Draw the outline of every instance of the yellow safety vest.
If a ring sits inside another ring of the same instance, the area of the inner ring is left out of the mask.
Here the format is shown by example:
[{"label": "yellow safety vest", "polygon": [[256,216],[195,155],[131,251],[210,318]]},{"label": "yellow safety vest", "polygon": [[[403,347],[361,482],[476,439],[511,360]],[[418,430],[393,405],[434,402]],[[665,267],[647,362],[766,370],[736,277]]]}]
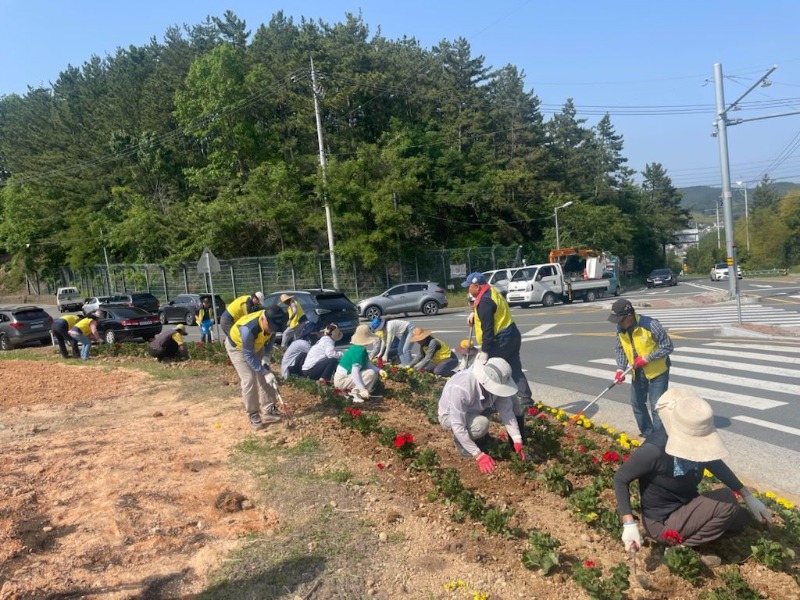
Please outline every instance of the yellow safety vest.
[{"label": "yellow safety vest", "polygon": [[[618,333],[620,342],[629,364],[633,364],[634,360],[634,356],[633,352],[634,348],[637,356],[647,357],[659,347],[649,330],[639,325],[640,315],[635,315],[636,323],[630,336],[624,331]],[[643,369],[646,378],[650,380],[662,374],[667,371],[667,357],[663,357],[648,363]],[[633,344],[630,343],[632,338]]]},{"label": "yellow safety vest", "polygon": [[78,328],[84,335],[89,336],[91,335],[91,324],[94,319],[87,317],[80,319],[75,325],[71,326],[74,328]]},{"label": "yellow safety vest", "polygon": [[67,328],[69,329],[76,325],[76,323],[82,319],[82,317],[78,315],[65,315],[59,318],[67,323]]},{"label": "yellow safety vest", "polygon": [[[235,348],[241,349],[242,343],[240,327],[260,318],[264,311],[260,310],[249,314],[242,317],[234,324],[229,333],[229,337]],[[272,332],[266,333],[259,324],[257,335],[255,337],[253,350],[258,351],[270,340],[273,334]]]},{"label": "yellow safety vest", "polygon": [[247,300],[252,296],[248,295],[244,295],[235,299],[226,307],[226,310],[231,316],[234,323],[247,314]]},{"label": "yellow safety vest", "polygon": [[305,314],[303,309],[301,305],[296,300],[289,304],[288,315],[288,321],[287,328],[293,328],[298,326],[301,318]]},{"label": "yellow safety vest", "polygon": [[213,310],[210,306],[207,308],[201,308],[198,312],[196,318],[196,324],[199,325],[204,321],[210,320],[213,321]]},{"label": "yellow safety vest", "polygon": [[[495,335],[508,327],[512,324],[512,320],[510,310],[508,305],[501,293],[497,291],[494,287],[490,287],[490,297],[495,303],[497,307],[494,317],[493,330]],[[477,311],[477,307],[473,307],[474,319],[474,329],[477,343],[480,347],[482,343],[482,325]]]},{"label": "yellow safety vest", "polygon": [[[433,338],[439,343],[439,347],[434,355],[431,360],[433,364],[437,365],[444,361],[450,358],[452,353],[451,349],[442,339],[438,338]],[[425,350],[427,356],[427,346]]]}]

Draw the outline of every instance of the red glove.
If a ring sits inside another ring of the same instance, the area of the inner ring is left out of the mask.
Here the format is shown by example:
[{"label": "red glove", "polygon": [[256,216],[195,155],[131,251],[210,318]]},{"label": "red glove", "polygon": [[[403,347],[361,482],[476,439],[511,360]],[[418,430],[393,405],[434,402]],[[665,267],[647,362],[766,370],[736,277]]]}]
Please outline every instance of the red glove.
[{"label": "red glove", "polygon": [[482,453],[478,456],[477,461],[480,471],[485,474],[491,474],[495,469],[496,465],[494,460],[488,455],[484,453]]},{"label": "red glove", "polygon": [[623,370],[622,369],[618,369],[614,375],[614,379],[617,384],[622,384],[625,380],[625,375]]},{"label": "red glove", "polygon": [[520,442],[514,442],[514,450],[517,455],[519,455],[519,458],[524,461],[525,459],[525,455],[523,449],[522,443]]},{"label": "red glove", "polygon": [[638,369],[642,368],[647,365],[649,361],[645,358],[641,356],[637,356],[634,361],[634,369]]}]

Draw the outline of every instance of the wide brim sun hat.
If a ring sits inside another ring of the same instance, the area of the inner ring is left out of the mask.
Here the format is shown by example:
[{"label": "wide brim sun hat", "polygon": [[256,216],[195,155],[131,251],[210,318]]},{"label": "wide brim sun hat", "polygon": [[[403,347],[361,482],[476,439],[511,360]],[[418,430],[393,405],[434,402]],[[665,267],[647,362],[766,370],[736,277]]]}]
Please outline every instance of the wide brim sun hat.
[{"label": "wide brim sun hat", "polygon": [[285,293],[280,295],[280,302],[283,303],[294,300],[294,297],[291,295]]},{"label": "wide brim sun hat", "polygon": [[484,363],[477,361],[473,363],[472,370],[479,384],[492,394],[499,397],[509,397],[515,395],[518,391],[518,387],[512,378],[511,368],[508,362],[501,358],[492,358]]},{"label": "wide brim sun hat", "polygon": [[697,462],[709,462],[727,457],[729,453],[715,427],[713,411],[710,405],[693,390],[686,387],[672,387],[660,397],[655,408],[669,438],[665,449],[668,455]]},{"label": "wide brim sun hat", "polygon": [[371,333],[369,326],[365,324],[360,324],[357,328],[351,339],[351,344],[362,346],[367,346],[376,342],[380,339]]},{"label": "wide brim sun hat", "polygon": [[410,342],[418,343],[424,340],[428,337],[432,335],[432,330],[428,329],[424,329],[420,327],[415,327],[410,338]]}]

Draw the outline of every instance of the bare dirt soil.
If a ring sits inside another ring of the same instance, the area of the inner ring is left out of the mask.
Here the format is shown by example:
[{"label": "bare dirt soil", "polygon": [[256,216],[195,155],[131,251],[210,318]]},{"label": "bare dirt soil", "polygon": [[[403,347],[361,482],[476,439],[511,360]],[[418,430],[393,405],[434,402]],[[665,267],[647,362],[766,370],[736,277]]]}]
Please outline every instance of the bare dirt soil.
[{"label": "bare dirt soil", "polygon": [[[481,592],[493,600],[520,598],[588,598],[563,570],[548,578],[523,568],[520,558],[526,541],[488,536],[481,525],[452,522],[448,508],[427,498],[430,485],[426,475],[409,473],[394,451],[356,432],[340,428],[337,416],[321,410],[315,398],[286,386],[282,393],[297,415],[294,429],[279,424],[262,433],[251,433],[242,411],[236,378],[231,367],[184,364],[172,368],[134,359],[99,359],[86,365],[52,360],[52,349],[30,350],[36,360],[0,360],[0,440],[3,448],[0,487],[0,599],[277,598],[291,600],[372,598],[473,599]],[[562,541],[562,555],[568,560],[591,559],[605,569],[626,559],[620,544],[570,519],[564,499],[535,487],[501,465],[491,477],[482,476],[471,461],[457,458],[448,435],[406,405],[388,400],[364,408],[379,413],[387,426],[412,432],[420,445],[435,447],[445,465],[459,468],[464,485],[477,489],[495,507],[514,506],[519,527],[544,529]],[[649,548],[643,551],[653,589],[645,593],[633,583],[628,598],[693,598],[716,583],[710,572],[696,589],[656,563]],[[750,562],[742,568],[747,581],[766,598],[800,599],[799,587],[788,575],[771,572]]]}]

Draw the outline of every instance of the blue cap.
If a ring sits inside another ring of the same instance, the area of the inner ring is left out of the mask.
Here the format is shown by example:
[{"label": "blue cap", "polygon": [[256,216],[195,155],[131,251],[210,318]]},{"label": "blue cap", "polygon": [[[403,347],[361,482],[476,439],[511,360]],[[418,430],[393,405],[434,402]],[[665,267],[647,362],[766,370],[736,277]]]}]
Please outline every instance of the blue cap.
[{"label": "blue cap", "polygon": [[382,318],[378,317],[375,317],[371,320],[370,325],[370,330],[373,332],[379,331],[382,327],[384,322]]},{"label": "blue cap", "polygon": [[466,280],[462,283],[462,287],[466,288],[473,284],[483,285],[487,283],[486,278],[483,273],[479,272],[474,272],[467,276]]}]

